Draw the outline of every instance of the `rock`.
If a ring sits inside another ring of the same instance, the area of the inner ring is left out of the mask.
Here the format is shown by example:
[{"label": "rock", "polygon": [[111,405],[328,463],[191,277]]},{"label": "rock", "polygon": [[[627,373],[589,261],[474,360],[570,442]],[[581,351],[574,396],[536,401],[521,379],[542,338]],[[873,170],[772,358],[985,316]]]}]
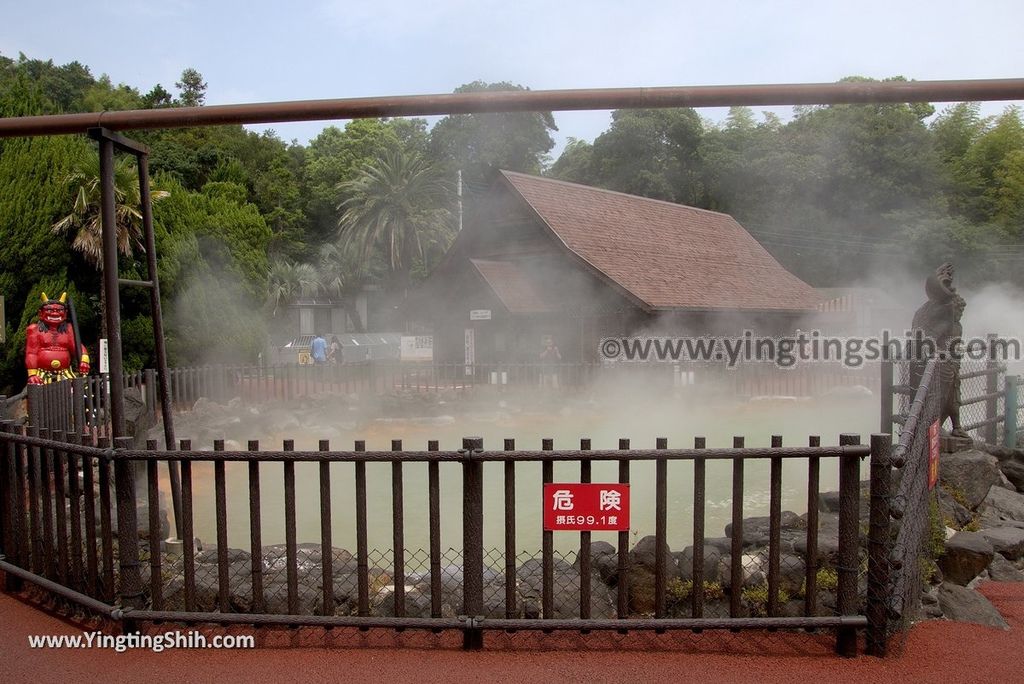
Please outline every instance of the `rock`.
[{"label": "rock", "polygon": [[[770,535],[770,517],[752,517],[743,519],[743,547],[762,547],[769,545]],[[805,520],[791,511],[782,511],[780,525],[780,538],[784,545],[788,543],[790,548],[800,536],[805,536],[806,526]],[[732,535],[732,524],[728,523],[725,528],[725,535],[731,539]]]},{"label": "rock", "polygon": [[1019,569],[1012,563],[997,552],[988,568],[988,572],[991,580],[999,582],[1024,582],[1024,572]]},{"label": "rock", "polygon": [[947,583],[965,585],[972,580],[991,563],[994,553],[992,545],[980,533],[960,531],[946,541],[944,553],[939,558],[937,562]]},{"label": "rock", "polygon": [[984,529],[979,532],[993,547],[995,551],[1010,561],[1020,560],[1024,555],[1024,529],[1009,527],[1002,527],[993,529]]},{"label": "rock", "polygon": [[713,537],[711,538],[705,538],[705,545],[716,548],[723,554],[730,554],[732,541],[729,537]]},{"label": "rock", "polygon": [[927,618],[934,619],[943,617],[941,607],[940,607],[936,588],[929,588],[921,591],[921,606],[923,615]]},{"label": "rock", "polygon": [[[1018,494],[999,487],[991,487],[983,502],[985,511],[988,517],[995,517],[1024,523],[1024,495]],[[994,527],[999,525],[990,525]]]},{"label": "rock", "polygon": [[[838,552],[838,514],[820,513],[818,525],[817,548],[818,561],[830,562]],[[807,554],[807,545],[806,536],[794,540],[794,548],[795,552],[806,558]]]},{"label": "rock", "polygon": [[940,437],[940,453],[955,453],[972,448],[973,442],[970,438],[964,437],[954,437],[944,432]]},{"label": "rock", "polygon": [[[650,535],[641,539],[630,552],[629,578],[628,585],[631,609],[635,612],[642,613],[653,612],[654,606],[656,559],[656,537]],[[665,572],[666,582],[670,582],[674,579],[681,579],[681,574],[675,558],[668,548],[665,560]]]},{"label": "rock", "polygon": [[937,490],[937,498],[941,516],[945,522],[955,523],[958,528],[968,524],[973,520],[973,516],[970,510],[955,500],[951,494],[940,486]]},{"label": "rock", "polygon": [[[704,549],[704,561],[703,565],[704,581],[709,582],[717,582],[720,578],[718,574],[722,553],[718,548],[705,544]],[[685,581],[693,579],[693,558],[694,546],[689,546],[675,556],[680,572],[680,578]]]},{"label": "rock", "polygon": [[999,466],[1002,473],[1015,487],[1019,491],[1024,491],[1024,464],[1015,461],[1007,460],[1001,462]]},{"label": "rock", "polygon": [[[218,562],[218,551],[217,547],[212,547],[196,554],[195,558],[196,564],[208,564],[216,566]],[[239,549],[227,548],[227,560],[229,564],[240,563],[249,563],[251,560],[251,554],[247,551]]]},{"label": "rock", "polygon": [[[765,584],[768,570],[767,558],[759,554],[748,554],[742,556],[741,560],[743,573],[743,587],[750,587]],[[720,558],[718,573],[723,588],[731,589],[731,556],[724,555]]]},{"label": "rock", "polygon": [[949,454],[941,454],[939,467],[940,483],[956,496],[963,495],[963,505],[972,510],[977,508],[984,500],[991,486],[999,481],[998,459],[982,451],[972,449]]},{"label": "rock", "polygon": [[[618,575],[618,558],[616,546],[604,541],[591,542],[590,550],[591,568],[592,573],[598,575],[605,584],[612,585],[616,583]],[[578,572],[580,565],[579,556],[573,566]]]},{"label": "rock", "polygon": [[144,402],[141,389],[132,387],[124,389],[124,417],[127,434],[132,436],[134,449],[144,449],[148,434],[155,421],[154,415]]},{"label": "rock", "polygon": [[1009,626],[991,603],[978,592],[945,581],[938,589],[938,600],[944,616],[950,620],[980,624],[1007,630]]}]

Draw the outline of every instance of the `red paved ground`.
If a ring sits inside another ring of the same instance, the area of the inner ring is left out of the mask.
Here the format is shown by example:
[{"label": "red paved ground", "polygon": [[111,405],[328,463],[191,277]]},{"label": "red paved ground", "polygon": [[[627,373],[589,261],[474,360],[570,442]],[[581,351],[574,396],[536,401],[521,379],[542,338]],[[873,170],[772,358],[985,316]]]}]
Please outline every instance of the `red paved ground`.
[{"label": "red paved ground", "polygon": [[[512,637],[505,650],[468,653],[456,649],[396,647],[394,642],[421,643],[438,637],[403,635],[397,638],[334,633],[334,648],[300,646],[328,640],[320,629],[263,633],[259,649],[240,651],[131,651],[121,654],[105,650],[29,650],[28,634],[78,634],[82,628],[54,618],[8,595],[0,595],[0,682],[31,682],[132,681],[136,682],[251,681],[445,682],[690,682],[859,682],[1024,682],[1024,584],[989,583],[982,588],[1012,627],[1007,631],[951,622],[928,622],[913,629],[900,655],[883,660],[863,656],[848,660],[831,655],[829,638],[787,634],[706,636],[702,639],[650,635],[637,637],[562,635],[556,650],[540,649],[526,637]],[[488,635],[489,643],[503,640],[500,635]],[[744,650],[740,655],[725,650]]]}]

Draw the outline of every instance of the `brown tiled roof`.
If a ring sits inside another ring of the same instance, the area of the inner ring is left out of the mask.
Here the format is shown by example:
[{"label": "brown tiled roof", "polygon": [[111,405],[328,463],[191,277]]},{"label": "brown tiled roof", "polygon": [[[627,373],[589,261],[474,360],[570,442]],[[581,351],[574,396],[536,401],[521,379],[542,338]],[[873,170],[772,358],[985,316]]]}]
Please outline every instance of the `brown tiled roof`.
[{"label": "brown tiled roof", "polygon": [[783,268],[737,221],[729,215],[651,199],[503,170],[503,176],[569,250],[652,309],[812,310],[821,298],[813,288]]},{"label": "brown tiled roof", "polygon": [[527,270],[520,264],[514,261],[498,260],[469,259],[470,261],[504,305],[510,313],[526,313],[553,312],[560,309],[558,292],[544,289],[540,286],[540,280],[529,276]]}]

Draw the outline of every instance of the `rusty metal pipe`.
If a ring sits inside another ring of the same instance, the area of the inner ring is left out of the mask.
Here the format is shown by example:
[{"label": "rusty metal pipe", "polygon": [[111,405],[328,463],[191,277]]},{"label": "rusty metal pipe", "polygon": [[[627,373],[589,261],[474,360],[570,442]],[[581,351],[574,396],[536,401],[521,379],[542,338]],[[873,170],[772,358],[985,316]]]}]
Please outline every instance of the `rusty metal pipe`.
[{"label": "rusty metal pipe", "polygon": [[1024,79],[987,79],[902,82],[859,82],[587,89],[532,91],[506,91],[333,99],[225,105],[35,116],[0,119],[0,137],[82,133],[93,127],[121,130],[368,118],[502,112],[598,110],[641,108],[755,106],[833,104],[1024,100]]}]

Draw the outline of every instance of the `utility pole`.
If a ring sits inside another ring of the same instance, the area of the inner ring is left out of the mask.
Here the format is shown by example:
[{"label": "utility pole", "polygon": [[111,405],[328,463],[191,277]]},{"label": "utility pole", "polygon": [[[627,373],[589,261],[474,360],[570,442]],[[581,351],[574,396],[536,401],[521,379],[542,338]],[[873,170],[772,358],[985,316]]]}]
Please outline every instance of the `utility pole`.
[{"label": "utility pole", "polygon": [[460,234],[463,227],[463,202],[462,198],[463,194],[462,173],[461,168],[457,172],[457,187],[458,209],[458,230]]}]

